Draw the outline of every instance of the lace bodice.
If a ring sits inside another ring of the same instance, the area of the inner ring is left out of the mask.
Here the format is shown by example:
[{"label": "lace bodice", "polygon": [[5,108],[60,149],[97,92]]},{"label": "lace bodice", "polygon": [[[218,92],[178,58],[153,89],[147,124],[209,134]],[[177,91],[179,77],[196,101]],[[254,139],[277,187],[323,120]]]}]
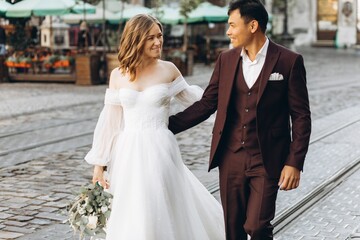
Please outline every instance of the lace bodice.
[{"label": "lace bodice", "polygon": [[167,128],[168,122],[170,100],[171,96],[169,96],[169,84],[158,84],[148,88],[143,91],[138,91],[131,89],[108,89],[106,94],[112,95],[108,99],[110,102],[115,101],[120,103],[123,109],[123,120],[124,130],[142,130],[150,128]]},{"label": "lace bodice", "polygon": [[153,85],[142,91],[127,88],[115,89],[107,89],[105,96],[105,105],[101,113],[95,129],[92,148],[85,158],[89,163],[99,165],[105,165],[109,160],[109,155],[111,151],[112,143],[118,134],[122,131],[138,131],[164,129],[168,129],[168,121],[170,109],[170,102],[173,97],[186,107],[190,105],[201,98],[203,91],[200,87],[188,85],[183,77],[180,76],[172,82]]}]

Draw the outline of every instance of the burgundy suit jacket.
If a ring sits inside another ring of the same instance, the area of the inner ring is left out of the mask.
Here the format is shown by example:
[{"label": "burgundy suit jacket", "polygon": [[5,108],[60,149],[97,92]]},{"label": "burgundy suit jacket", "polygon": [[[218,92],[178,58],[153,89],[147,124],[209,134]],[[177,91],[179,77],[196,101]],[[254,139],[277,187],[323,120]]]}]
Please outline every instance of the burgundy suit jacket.
[{"label": "burgundy suit jacket", "polygon": [[[311,122],[308,95],[306,84],[306,73],[302,56],[270,41],[263,69],[259,78],[260,83],[256,109],[257,135],[264,165],[269,177],[279,177],[282,169],[285,164],[302,170],[309,143],[311,128]],[[215,66],[211,79],[201,99],[182,112],[170,117],[169,122],[169,129],[175,134],[192,127],[205,120],[217,110],[217,112],[212,134],[213,134],[210,152],[209,171],[218,165],[221,160],[216,155],[219,149],[221,138],[226,124],[228,107],[238,65],[241,60],[241,48],[235,48],[220,54]],[[279,73],[283,75],[284,81],[269,81],[270,73]]]}]

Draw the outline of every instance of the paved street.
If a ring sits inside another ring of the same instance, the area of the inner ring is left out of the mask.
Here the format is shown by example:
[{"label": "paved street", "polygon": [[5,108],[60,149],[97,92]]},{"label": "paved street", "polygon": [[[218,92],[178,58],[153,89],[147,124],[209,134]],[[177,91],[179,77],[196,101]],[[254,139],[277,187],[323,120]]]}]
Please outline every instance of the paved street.
[{"label": "paved street", "polygon": [[[1,185],[0,204],[0,239],[74,239],[71,229],[61,222],[66,219],[64,209],[78,188],[91,180],[92,168],[82,159],[90,147],[93,130],[99,113],[102,107],[105,85],[83,87],[66,84],[0,83],[0,181]],[[360,157],[360,69],[360,53],[352,49],[305,48],[298,49],[304,56],[307,69],[310,98],[313,121],[313,134],[300,188],[295,191],[280,192],[277,207],[277,216],[284,212],[322,183],[353,162]],[[341,183],[332,191],[287,227],[278,232],[276,236],[278,240],[309,239],[345,239],[358,233],[360,225],[360,187],[359,183],[360,171],[356,172]],[[213,117],[206,121],[198,126],[177,136],[185,163],[204,185],[210,188],[217,184],[217,171],[206,173]],[[212,66],[197,65],[192,76],[186,78],[189,83],[205,87],[212,70]],[[214,196],[219,199],[218,192]]]}]

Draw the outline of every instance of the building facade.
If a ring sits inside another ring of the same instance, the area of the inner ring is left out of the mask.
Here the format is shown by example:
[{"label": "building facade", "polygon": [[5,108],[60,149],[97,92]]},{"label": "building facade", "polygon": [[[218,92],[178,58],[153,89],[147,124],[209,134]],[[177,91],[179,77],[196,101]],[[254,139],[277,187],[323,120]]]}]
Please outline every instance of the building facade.
[{"label": "building facade", "polygon": [[[295,38],[295,45],[317,45],[343,47],[349,47],[360,43],[360,0],[287,0],[288,4],[288,30]],[[273,18],[274,34],[282,34],[283,28],[284,14],[276,12],[271,4],[272,0],[267,0],[267,6],[272,6],[271,11]]]},{"label": "building facade", "polygon": [[[288,32],[295,37],[294,41],[295,45],[312,45],[346,47],[352,46],[360,43],[360,0],[284,0],[280,1],[274,0],[263,0],[264,3],[271,16],[272,34],[277,35],[283,34],[284,30],[284,17],[285,19],[284,9],[278,9],[275,2],[287,2],[287,18]],[[173,0],[130,0],[130,4],[136,4],[149,7],[153,7],[157,4],[163,4],[170,5],[179,3],[179,1]],[[219,6],[226,6],[231,0],[207,0],[210,2]],[[120,1],[118,0],[107,0],[110,1]]]}]

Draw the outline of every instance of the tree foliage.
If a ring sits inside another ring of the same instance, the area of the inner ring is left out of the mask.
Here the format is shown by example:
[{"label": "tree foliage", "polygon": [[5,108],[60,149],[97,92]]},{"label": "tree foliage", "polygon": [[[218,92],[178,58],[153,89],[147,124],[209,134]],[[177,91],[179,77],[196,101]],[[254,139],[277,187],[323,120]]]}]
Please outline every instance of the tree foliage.
[{"label": "tree foliage", "polygon": [[186,18],[188,18],[189,13],[197,7],[202,1],[203,0],[181,0],[180,5],[180,14],[184,16]]}]

